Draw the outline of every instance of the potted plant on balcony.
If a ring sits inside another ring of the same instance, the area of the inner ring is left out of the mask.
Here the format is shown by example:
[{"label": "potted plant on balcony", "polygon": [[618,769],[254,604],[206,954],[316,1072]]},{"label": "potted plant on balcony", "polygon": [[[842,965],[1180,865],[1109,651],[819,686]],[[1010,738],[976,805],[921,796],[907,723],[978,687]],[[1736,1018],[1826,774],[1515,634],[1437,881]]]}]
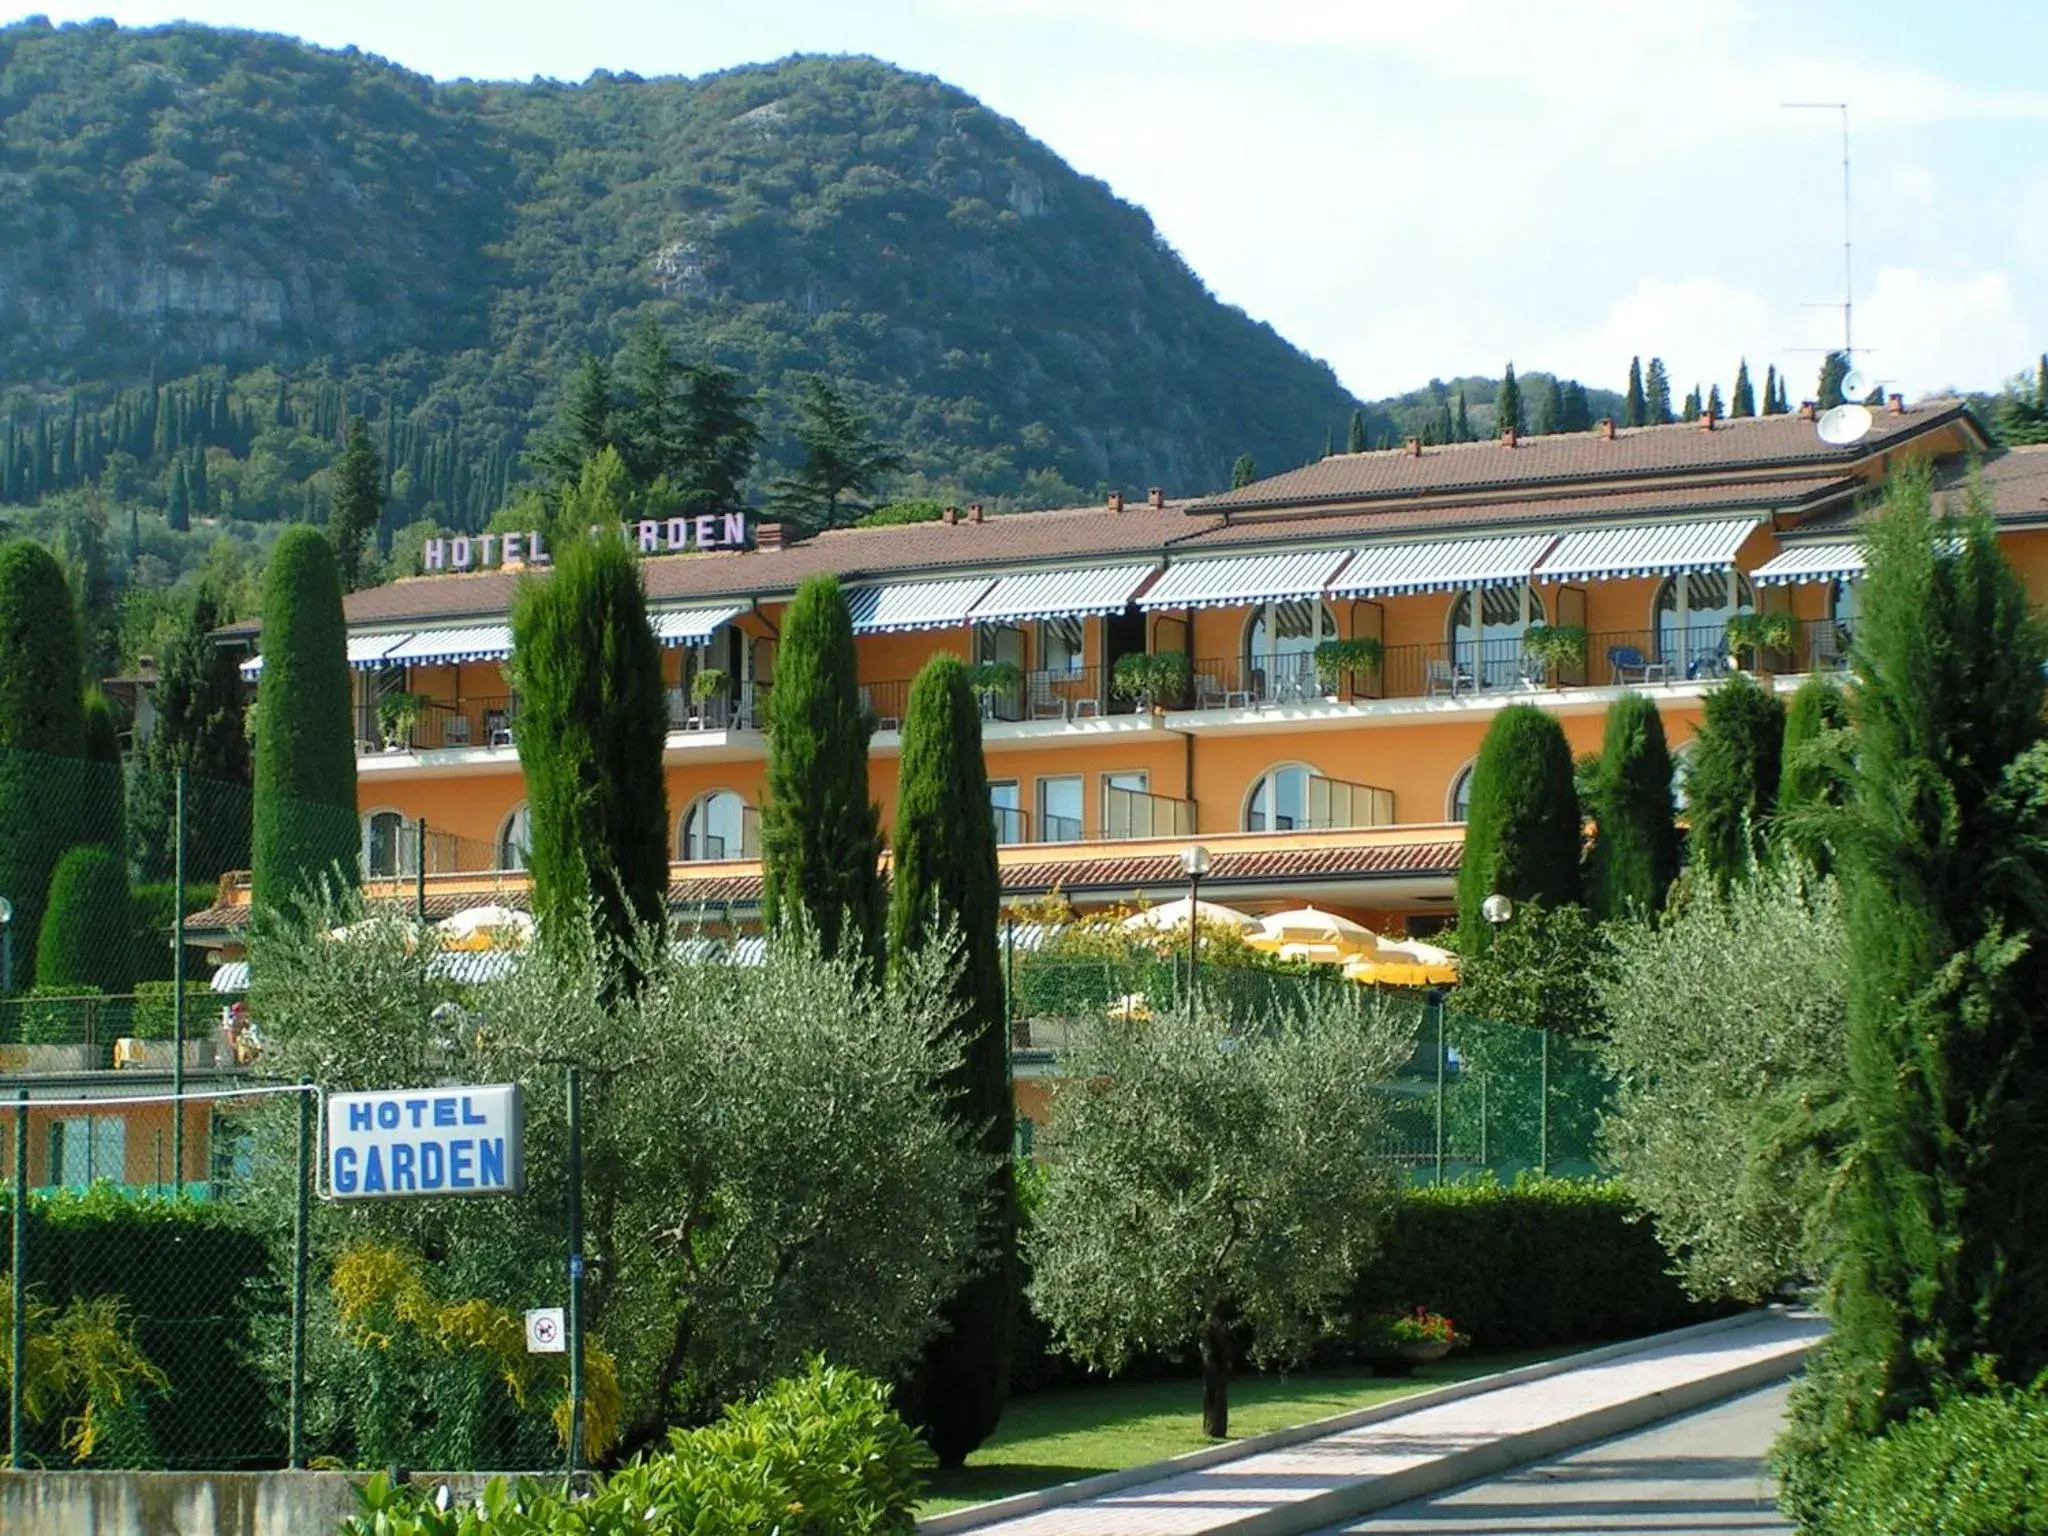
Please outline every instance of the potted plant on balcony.
[{"label": "potted plant on balcony", "polygon": [[1135,700],[1143,708],[1158,710],[1172,700],[1180,698],[1185,690],[1189,671],[1186,653],[1176,652],[1132,653],[1119,658],[1112,671],[1112,689],[1117,697]]},{"label": "potted plant on balcony", "polygon": [[1558,673],[1568,667],[1583,666],[1587,652],[1588,636],[1584,627],[1577,625],[1539,625],[1531,625],[1521,638],[1524,655],[1541,672],[1530,674],[1555,684]]},{"label": "potted plant on balcony", "polygon": [[994,712],[996,699],[1006,697],[1014,701],[1019,698],[1023,679],[1022,670],[1016,663],[999,660],[978,663],[969,670],[969,684],[981,702],[984,716],[988,717]]},{"label": "potted plant on balcony", "polygon": [[1336,696],[1347,676],[1376,669],[1383,659],[1384,647],[1379,638],[1357,637],[1352,639],[1324,641],[1317,645],[1313,654],[1313,662],[1319,687],[1325,695]]},{"label": "potted plant on balcony", "polygon": [[1782,656],[1791,650],[1795,634],[1795,620],[1788,612],[1738,614],[1730,617],[1726,626],[1727,643],[1731,653],[1749,652],[1750,670],[1764,671],[1766,652]]},{"label": "potted plant on balcony", "polygon": [[412,692],[396,692],[379,699],[377,707],[378,722],[387,753],[410,749],[412,733],[429,702],[424,695]]}]

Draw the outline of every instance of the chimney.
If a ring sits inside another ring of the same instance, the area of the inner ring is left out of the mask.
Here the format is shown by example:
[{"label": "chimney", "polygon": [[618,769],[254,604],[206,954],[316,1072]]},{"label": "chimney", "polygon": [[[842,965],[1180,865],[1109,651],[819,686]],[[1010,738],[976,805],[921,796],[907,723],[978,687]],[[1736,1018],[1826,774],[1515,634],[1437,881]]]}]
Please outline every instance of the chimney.
[{"label": "chimney", "polygon": [[1420,437],[1411,435],[1405,438],[1405,448],[1409,456],[1419,458],[1422,454],[1422,442]]},{"label": "chimney", "polygon": [[1122,493],[1118,491],[1111,491],[1107,497],[1107,510],[1113,514],[1121,514],[1124,505]]},{"label": "chimney", "polygon": [[1812,400],[1802,400],[1797,414],[1800,420],[1813,421],[1816,417],[1816,403]]},{"label": "chimney", "polygon": [[1162,487],[1151,487],[1148,494],[1148,505],[1155,510],[1163,510],[1165,505],[1165,494]]},{"label": "chimney", "polygon": [[982,503],[972,503],[969,507],[969,518],[972,523],[979,524],[984,521],[984,508]]},{"label": "chimney", "polygon": [[1702,430],[1710,432],[1715,431],[1717,418],[1714,412],[1703,409],[1699,419],[1699,425]]},{"label": "chimney", "polygon": [[959,509],[953,505],[948,505],[943,508],[942,517],[943,523],[948,526],[956,525],[959,519]]},{"label": "chimney", "polygon": [[1518,432],[1510,426],[1502,431],[1501,442],[1503,446],[1509,449],[1515,449],[1518,444]]},{"label": "chimney", "polygon": [[780,550],[784,547],[784,530],[781,522],[764,520],[756,524],[755,535],[755,546],[758,551]]},{"label": "chimney", "polygon": [[1602,439],[1609,441],[1614,441],[1616,437],[1616,424],[1614,418],[1610,416],[1601,418],[1597,424],[1598,432]]},{"label": "chimney", "polygon": [[1897,392],[1889,394],[1888,401],[1891,414],[1898,415],[1906,414],[1904,398],[1902,394]]}]

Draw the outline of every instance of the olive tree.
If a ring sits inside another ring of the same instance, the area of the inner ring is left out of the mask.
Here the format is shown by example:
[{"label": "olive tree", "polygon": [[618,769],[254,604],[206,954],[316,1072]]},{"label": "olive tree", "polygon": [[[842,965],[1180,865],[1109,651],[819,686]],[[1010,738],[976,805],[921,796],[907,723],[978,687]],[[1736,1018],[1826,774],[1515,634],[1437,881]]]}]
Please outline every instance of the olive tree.
[{"label": "olive tree", "polygon": [[1704,884],[1657,928],[1640,919],[1610,927],[1611,959],[1598,984],[1608,1032],[1602,1051],[1616,1080],[1617,1099],[1603,1126],[1610,1156],[1652,1217],[1686,1287],[1698,1297],[1757,1301],[1787,1282],[1817,1276],[1828,1246],[1826,1189],[1843,1133],[1848,959],[1842,904],[1834,885],[1783,867],[1769,867],[1719,893]]},{"label": "olive tree", "polygon": [[1092,1365],[1113,1371],[1139,1353],[1200,1354],[1203,1370],[1203,1429],[1212,1438],[1227,1435],[1233,1329],[1248,1330],[1258,1364],[1297,1361],[1315,1343],[1381,1238],[1393,1206],[1398,1178],[1377,1150],[1382,1084],[1414,1048],[1413,1022],[1363,991],[1321,999],[1297,1016],[1232,1030],[1181,1014],[1113,1024],[1094,1033],[1071,1062],[1067,1085],[1056,1094],[1048,1136],[1050,1175],[1028,1237],[1032,1300],[1062,1349]]}]

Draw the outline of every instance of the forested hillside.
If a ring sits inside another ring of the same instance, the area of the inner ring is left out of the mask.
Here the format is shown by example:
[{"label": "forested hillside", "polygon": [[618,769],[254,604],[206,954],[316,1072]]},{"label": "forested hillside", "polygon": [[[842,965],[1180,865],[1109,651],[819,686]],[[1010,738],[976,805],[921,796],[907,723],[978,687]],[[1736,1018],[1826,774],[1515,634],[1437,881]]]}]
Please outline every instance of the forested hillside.
[{"label": "forested hillside", "polygon": [[181,25],[144,31],[30,21],[0,30],[0,384],[7,412],[2,500],[19,501],[111,472],[168,509],[179,456],[195,508],[261,520],[316,515],[342,414],[368,413],[394,461],[399,518],[479,523],[521,475],[519,452],[585,351],[608,355],[649,315],[670,331],[680,356],[725,364],[760,395],[764,476],[789,459],[789,406],[804,374],[835,376],[908,462],[900,494],[932,489],[1041,506],[1116,487],[1218,488],[1241,452],[1271,466],[1310,458],[1357,406],[1328,369],[1209,293],[1139,211],[955,88],[863,58],[797,58],[686,81],[599,75],[582,85],[435,83],[363,54],[320,51],[286,39]]}]

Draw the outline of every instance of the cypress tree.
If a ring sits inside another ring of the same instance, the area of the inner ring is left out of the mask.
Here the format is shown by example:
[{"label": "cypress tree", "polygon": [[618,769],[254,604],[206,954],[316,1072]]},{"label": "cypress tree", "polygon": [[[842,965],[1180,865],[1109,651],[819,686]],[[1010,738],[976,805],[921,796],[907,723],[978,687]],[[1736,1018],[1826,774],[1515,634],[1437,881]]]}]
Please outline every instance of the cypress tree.
[{"label": "cypress tree", "polygon": [[1684,396],[1680,419],[1685,422],[1696,422],[1701,414],[1702,404],[1698,387],[1696,386]]},{"label": "cypress tree", "polygon": [[1498,892],[1518,902],[1537,900],[1550,909],[1580,901],[1583,824],[1576,788],[1572,753],[1556,717],[1531,705],[1510,705],[1497,715],[1482,743],[1473,772],[1465,838],[1458,883],[1459,939],[1466,953],[1474,953],[1490,941],[1490,928],[1480,910],[1485,897]]},{"label": "cypress tree", "polygon": [[246,729],[243,691],[236,654],[212,640],[212,633],[225,619],[209,586],[202,584],[184,613],[177,632],[159,655],[155,730],[137,752],[128,811],[138,878],[149,883],[172,878],[176,774],[184,768],[201,803],[187,831],[187,878],[211,881],[227,870],[250,867],[250,830],[247,817],[206,813],[205,797],[227,792],[225,798],[240,802],[250,779],[250,749]]},{"label": "cypress tree", "polygon": [[1326,459],[1334,455],[1334,442],[1333,429],[1326,426],[1325,440],[1320,458]]},{"label": "cypress tree", "polygon": [[1673,806],[1673,766],[1659,712],[1652,699],[1628,692],[1609,707],[1592,797],[1596,831],[1588,872],[1588,900],[1596,916],[1606,920],[1633,914],[1649,918],[1661,910],[1680,866],[1680,843]]},{"label": "cypress tree", "polygon": [[93,842],[76,845],[59,860],[51,879],[48,906],[38,936],[35,973],[38,986],[92,988],[111,996],[128,994],[133,988],[133,936],[132,899],[123,860],[106,844]]},{"label": "cypress tree", "polygon": [[338,571],[345,591],[354,591],[360,584],[364,541],[380,526],[384,502],[382,469],[364,417],[358,414],[349,421],[345,447],[335,471],[328,527],[336,549]]},{"label": "cypress tree", "polygon": [[1767,417],[1780,413],[1777,401],[1778,378],[1774,364],[1768,365],[1762,398],[1761,413]]},{"label": "cypress tree", "polygon": [[982,1151],[998,1160],[987,1185],[988,1267],[957,1291],[944,1310],[947,1327],[930,1342],[911,1384],[909,1408],[924,1426],[942,1465],[956,1466],[995,1429],[1006,1399],[1017,1302],[1015,1184],[1009,1161],[1015,1127],[1003,977],[997,945],[1000,893],[978,701],[960,659],[942,653],[923,668],[912,686],[904,720],[889,913],[889,950],[894,964],[952,930],[962,947],[955,1032],[962,1049],[961,1066],[941,1088],[949,1113],[975,1134]]},{"label": "cypress tree", "polygon": [[1455,441],[1462,442],[1474,441],[1475,437],[1469,418],[1465,390],[1461,384],[1456,397],[1455,432]]},{"label": "cypress tree", "polygon": [[1353,409],[1347,431],[1346,447],[1345,451],[1349,454],[1364,453],[1367,449],[1367,437],[1364,413],[1362,409]]},{"label": "cypress tree", "polygon": [[1980,1370],[2022,1388],[2048,1367],[2048,1191],[2039,1174],[2048,1135],[2048,1032],[2040,1027],[2041,998],[2048,995],[2048,825],[2039,790],[2048,638],[1999,548],[1986,497],[1974,486],[1967,521],[1936,521],[1924,463],[1896,471],[1871,536],[1855,647],[1857,744],[1852,797],[1836,847],[1848,927],[1848,1104],[1856,1154],[1844,1162],[1836,1205],[1842,1236],[1829,1291],[1833,1326],[1810,1384],[1796,1398],[1787,1492],[1804,1504],[1831,1483],[1831,1454],[1933,1402],[1937,1391],[1983,1392]]},{"label": "cypress tree", "polygon": [[258,691],[252,855],[253,897],[256,905],[278,909],[297,902],[330,877],[353,884],[360,869],[354,736],[341,587],[333,547],[318,529],[296,525],[279,536],[264,575],[260,645],[263,667]]},{"label": "cypress tree", "polygon": [[73,841],[80,814],[78,777],[52,759],[76,759],[83,754],[84,732],[79,631],[64,573],[50,552],[34,540],[18,539],[0,546],[0,830],[0,892],[14,904],[14,981],[18,991],[31,987],[42,918],[54,869]]},{"label": "cypress tree", "polygon": [[1506,365],[1502,381],[1497,392],[1495,406],[1495,432],[1504,436],[1510,429],[1518,434],[1525,433],[1527,426],[1520,389],[1517,382],[1512,361]]},{"label": "cypress tree", "polygon": [[1644,385],[1645,419],[1649,425],[1670,425],[1675,419],[1671,402],[1671,388],[1667,369],[1661,357],[1653,357],[1649,363]]},{"label": "cypress tree", "polygon": [[882,889],[878,866],[881,843],[878,812],[868,793],[868,745],[874,722],[859,693],[851,622],[837,578],[825,574],[805,581],[785,615],[769,712],[772,725],[768,744],[767,793],[760,823],[764,876],[763,919],[772,931],[800,918],[814,929],[827,955],[845,952],[877,963],[882,951]]},{"label": "cypress tree", "polygon": [[1780,777],[1772,828],[1773,841],[1780,852],[1793,851],[1824,871],[1831,863],[1823,835],[1814,824],[1814,813],[1842,806],[1848,793],[1848,756],[1843,739],[1849,725],[1849,710],[1841,689],[1827,678],[1811,675],[1792,696],[1786,715]]},{"label": "cypress tree", "polygon": [[87,686],[82,699],[82,754],[85,760],[81,788],[81,819],[77,831],[78,841],[102,843],[126,859],[126,845],[124,780],[119,731],[109,700],[97,684]]},{"label": "cypress tree", "polygon": [[[1703,409],[1718,420],[1724,418],[1726,414],[1717,382],[1710,385]],[[1697,386],[1694,394],[1697,399]]]},{"label": "cypress tree", "polygon": [[1253,457],[1247,453],[1238,456],[1233,465],[1230,478],[1231,489],[1238,489],[1250,485],[1256,476]]},{"label": "cypress tree", "polygon": [[1640,357],[1632,357],[1629,369],[1625,405],[1625,425],[1633,428],[1647,423],[1647,403]]},{"label": "cypress tree", "polygon": [[1839,351],[1830,351],[1824,359],[1817,384],[1817,403],[1820,410],[1825,411],[1845,403],[1842,386],[1852,366],[1847,355]]},{"label": "cypress tree", "polygon": [[1722,890],[1749,872],[1764,855],[1782,769],[1785,711],[1776,696],[1745,673],[1736,672],[1707,695],[1687,777],[1691,863]]},{"label": "cypress tree", "polygon": [[1566,419],[1563,431],[1587,431],[1593,427],[1592,410],[1584,384],[1576,379],[1567,382],[1564,388]]},{"label": "cypress tree", "polygon": [[1563,384],[1554,377],[1548,383],[1539,412],[1536,430],[1539,434],[1554,434],[1569,430],[1569,410]]},{"label": "cypress tree", "polygon": [[1756,400],[1745,357],[1739,361],[1738,370],[1730,397],[1729,414],[1733,419],[1756,416]]},{"label": "cypress tree", "polygon": [[617,453],[607,449],[586,468],[571,503],[572,526],[595,525],[606,532],[569,538],[558,552],[551,579],[522,581],[513,605],[514,669],[522,699],[517,745],[527,788],[532,837],[528,858],[536,917],[545,927],[579,923],[587,909],[600,934],[627,943],[639,928],[663,920],[668,867],[666,784],[662,760],[668,722],[660,648],[649,623],[639,567],[619,528],[627,475]]}]

